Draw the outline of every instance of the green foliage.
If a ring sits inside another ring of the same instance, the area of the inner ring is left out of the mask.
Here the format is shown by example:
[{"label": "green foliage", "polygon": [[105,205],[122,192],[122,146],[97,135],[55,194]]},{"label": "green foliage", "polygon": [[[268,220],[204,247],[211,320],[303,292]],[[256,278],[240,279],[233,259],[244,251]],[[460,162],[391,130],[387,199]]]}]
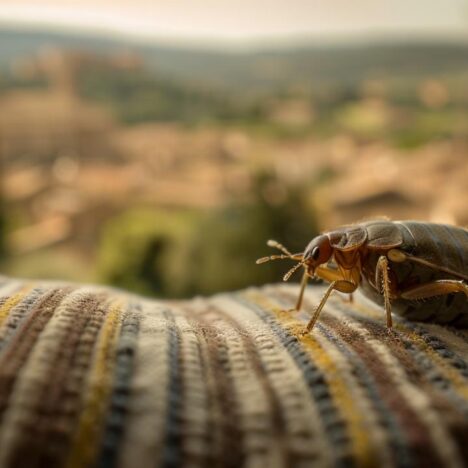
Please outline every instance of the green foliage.
[{"label": "green foliage", "polygon": [[388,140],[396,146],[403,149],[408,149],[417,147],[434,141],[450,139],[459,136],[468,135],[468,118],[466,112],[462,110],[449,108],[447,109],[431,110],[425,109],[415,112],[408,111],[408,118],[411,119],[411,125],[396,125],[387,135]]},{"label": "green foliage", "polygon": [[147,121],[174,121],[188,123],[195,123],[208,120],[228,120],[238,115],[239,111],[229,99],[221,94],[217,94],[189,85],[166,79],[145,70],[116,70],[103,65],[94,67],[88,66],[81,71],[78,81],[80,92],[84,97],[108,105],[114,112],[119,120],[128,124],[134,124]]},{"label": "green foliage", "polygon": [[280,281],[285,272],[294,264],[290,261],[274,262],[267,265],[255,265],[257,258],[273,252],[266,245],[266,240],[274,238],[296,251],[302,251],[306,244],[317,232],[316,220],[307,203],[306,189],[286,187],[273,177],[262,175],[256,179],[253,199],[248,203],[235,203],[203,216],[185,212],[131,211],[112,220],[104,229],[98,260],[99,276],[102,281],[140,293],[170,297],[186,297],[195,294],[237,289],[251,285]]},{"label": "green foliage", "polygon": [[13,90],[28,89],[44,89],[48,86],[48,82],[44,76],[39,76],[32,78],[27,78],[21,79],[14,76],[9,72],[4,70],[0,70],[0,95],[9,91]]},{"label": "green foliage", "polygon": [[[211,214],[200,225],[190,263],[198,292],[206,293],[243,288],[247,286],[280,281],[285,272],[295,263],[291,261],[278,261],[265,265],[256,265],[255,260],[259,257],[277,252],[266,246],[266,239],[277,239],[295,252],[302,251],[306,244],[318,232],[315,216],[307,204],[306,191],[300,188],[288,188],[273,177],[264,175],[257,178],[253,201],[247,205],[235,204]],[[283,193],[281,201],[275,198],[279,192]]]},{"label": "green foliage", "polygon": [[173,297],[180,295],[182,290],[186,289],[185,285],[180,282],[183,275],[184,264],[183,259],[187,255],[185,251],[188,245],[188,241],[195,219],[193,214],[188,212],[170,213],[159,210],[133,210],[116,217],[107,223],[103,230],[98,256],[98,278],[104,282],[143,294],[152,295],[169,295]]}]

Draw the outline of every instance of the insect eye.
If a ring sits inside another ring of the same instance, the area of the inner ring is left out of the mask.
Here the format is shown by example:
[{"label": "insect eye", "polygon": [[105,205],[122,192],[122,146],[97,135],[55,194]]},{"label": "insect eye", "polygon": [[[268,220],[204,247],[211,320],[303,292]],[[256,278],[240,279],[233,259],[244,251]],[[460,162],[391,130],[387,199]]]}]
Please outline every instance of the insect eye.
[{"label": "insect eye", "polygon": [[312,255],[311,255],[313,260],[318,260],[320,255],[320,251],[318,246],[317,246],[313,248]]}]

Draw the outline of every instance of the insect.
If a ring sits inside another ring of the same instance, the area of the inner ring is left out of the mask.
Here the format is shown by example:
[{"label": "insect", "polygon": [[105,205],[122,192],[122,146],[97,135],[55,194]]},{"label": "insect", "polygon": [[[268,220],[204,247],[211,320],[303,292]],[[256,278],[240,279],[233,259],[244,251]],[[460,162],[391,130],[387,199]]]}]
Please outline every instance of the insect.
[{"label": "insect", "polygon": [[468,229],[449,225],[410,221],[377,220],[351,225],[327,232],[312,239],[303,252],[293,254],[277,241],[268,241],[268,245],[282,251],[282,255],[274,255],[258,259],[257,264],[278,259],[291,259],[299,262],[286,273],[283,279],[287,281],[297,269],[304,268],[300,291],[294,311],[300,311],[308,278],[320,278],[330,283],[306,327],[304,332],[311,332],[332,291],[352,294],[359,286],[365,295],[385,307],[387,328],[392,328],[392,310],[412,320],[429,320],[438,323],[448,323],[458,326],[468,327]]}]

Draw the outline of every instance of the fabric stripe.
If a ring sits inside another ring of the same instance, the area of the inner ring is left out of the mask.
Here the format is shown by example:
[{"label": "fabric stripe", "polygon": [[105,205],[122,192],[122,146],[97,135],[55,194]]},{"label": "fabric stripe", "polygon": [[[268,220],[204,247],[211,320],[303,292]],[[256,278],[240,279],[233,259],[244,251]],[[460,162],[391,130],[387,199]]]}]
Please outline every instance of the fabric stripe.
[{"label": "fabric stripe", "polygon": [[216,317],[227,322],[238,334],[239,338],[242,342],[250,365],[265,395],[269,407],[266,420],[270,416],[270,420],[266,429],[270,439],[275,439],[280,441],[272,447],[266,447],[274,461],[289,466],[293,463],[291,455],[283,442],[286,436],[286,431],[285,418],[279,400],[278,396],[267,377],[264,365],[257,350],[254,342],[245,329],[241,328],[238,322],[223,312],[224,308],[215,306],[218,301],[212,301],[213,304],[210,309]]},{"label": "fabric stripe", "polygon": [[119,338],[116,348],[115,369],[113,380],[113,386],[109,400],[109,410],[107,415],[100,454],[98,458],[97,466],[103,468],[116,467],[120,443],[124,436],[126,417],[130,402],[130,382],[132,375],[134,366],[136,347],[139,329],[141,307],[135,304],[131,304],[127,315],[123,321]]},{"label": "fabric stripe", "polygon": [[5,303],[0,306],[0,326],[1,326],[9,314],[12,309],[24,298],[25,298],[27,293],[32,289],[32,285],[26,285],[17,293],[7,299]]},{"label": "fabric stripe", "polygon": [[410,322],[396,315],[392,331],[386,329],[383,309],[357,296],[353,305],[332,295],[312,332],[303,336],[304,325],[325,289],[319,286],[306,289],[303,313],[285,312],[296,299],[297,287],[276,285],[185,301],[153,301],[102,287],[11,281],[0,277],[0,309],[3,319],[0,329],[0,466],[8,468],[19,466],[131,468],[135,466],[261,468],[353,467],[418,468],[425,466],[460,468],[468,465],[468,333],[460,328]]},{"label": "fabric stripe", "polygon": [[207,378],[213,428],[210,439],[211,452],[210,465],[219,460],[220,466],[236,468],[244,465],[245,455],[243,444],[243,435],[241,425],[241,411],[237,410],[238,404],[234,391],[235,387],[234,376],[231,371],[228,351],[229,343],[224,335],[206,314],[195,308],[196,302],[189,307],[189,319],[202,347],[206,351]]},{"label": "fabric stripe", "polygon": [[83,403],[77,428],[74,435],[66,464],[69,467],[75,467],[90,466],[95,460],[97,449],[96,441],[100,441],[102,426],[111,390],[112,378],[114,367],[114,357],[117,339],[121,325],[120,321],[124,306],[121,299],[117,299],[110,304],[108,312],[97,339],[92,368],[88,377],[87,387],[85,391],[85,399]]},{"label": "fabric stripe", "polygon": [[[425,355],[442,376],[451,384],[459,395],[466,401],[468,398],[468,364],[464,358],[460,355],[456,355],[453,350],[446,349],[446,346],[435,337],[426,332],[423,325],[415,324],[403,319],[397,319],[395,323],[394,328],[409,338],[412,344],[417,346]],[[376,317],[376,312],[363,304],[357,302],[356,307],[367,316]]]},{"label": "fabric stripe", "polygon": [[234,294],[218,296],[213,300],[216,306],[242,327],[243,334],[248,333],[256,345],[257,352],[272,388],[278,396],[286,427],[287,442],[290,446],[291,455],[293,464],[304,465],[330,466],[332,461],[328,454],[331,450],[325,435],[323,427],[320,423],[318,408],[314,400],[310,398],[310,392],[300,368],[296,364],[290,353],[285,350],[279,338],[271,333],[271,329],[269,323],[257,315],[252,313],[251,309]]},{"label": "fabric stripe", "polygon": [[[438,409],[439,418],[443,421],[450,415],[451,425],[447,430],[451,432],[458,449],[464,459],[468,459],[468,448],[465,442],[468,438],[468,429],[464,423],[468,418],[468,400],[466,396],[466,390],[468,386],[467,373],[467,361],[450,350],[441,342],[423,330],[426,325],[417,325],[401,319],[398,324],[398,328],[401,333],[401,338],[405,345],[406,350],[412,354],[415,364],[420,367],[425,379],[430,380],[432,387],[428,387],[427,383],[422,385],[433,400],[433,406]],[[366,307],[359,306],[366,315],[375,313]],[[443,449],[451,444],[440,442]],[[412,332],[412,328],[418,330],[419,334]],[[437,440],[442,440],[441,435],[436,435]],[[443,422],[438,424],[443,427]]]},{"label": "fabric stripe", "polygon": [[138,466],[160,466],[160,460],[165,438],[165,419],[167,402],[169,370],[168,349],[168,333],[167,320],[164,316],[164,312],[168,308],[161,304],[150,304],[143,302],[140,321],[140,326],[135,354],[135,363],[134,372],[130,385],[130,391],[131,399],[126,418],[125,436],[122,441],[119,456],[119,466],[132,467],[138,462]]},{"label": "fabric stripe", "polygon": [[182,366],[181,359],[180,345],[181,339],[180,332],[176,324],[172,313],[168,310],[163,313],[168,323],[168,355],[169,365],[168,369],[169,373],[168,380],[168,394],[165,430],[165,443],[161,458],[161,466],[169,468],[180,466],[182,457],[181,447],[182,435],[179,416],[183,397],[182,391],[181,366]]},{"label": "fabric stripe", "polygon": [[[324,429],[334,448],[335,466],[354,466],[354,460],[352,456],[349,436],[346,425],[333,400],[333,390],[328,384],[326,375],[323,371],[323,366],[308,358],[310,350],[304,349],[302,341],[297,336],[302,328],[298,321],[291,319],[290,313],[285,313],[272,306],[269,300],[257,293],[249,293],[245,304],[267,321],[274,332],[278,335],[286,349],[290,352],[296,363],[302,370],[312,396],[317,402]],[[306,346],[311,343],[313,348],[313,341],[305,337]],[[271,311],[273,315],[265,312],[264,307]],[[242,300],[242,296],[238,297]]]},{"label": "fabric stripe", "polygon": [[75,311],[80,309],[81,304],[90,299],[89,292],[85,290],[81,290],[72,293],[62,302],[48,322],[24,365],[11,394],[8,407],[4,414],[3,423],[0,432],[0,466],[21,465],[23,457],[29,458],[37,455],[38,450],[28,450],[24,447],[34,447],[35,420],[37,411],[40,411],[42,397],[47,391],[50,377],[54,371],[54,360],[60,353],[67,338],[67,334],[74,322]]},{"label": "fabric stripe", "polygon": [[[357,320],[348,322],[349,327],[361,334],[366,339],[366,343],[374,350],[377,359],[381,359],[380,373],[384,368],[388,369],[387,378],[383,380],[386,385],[392,379],[395,392],[399,391],[402,397],[396,409],[401,409],[403,405],[408,405],[416,418],[405,422],[405,427],[409,428],[419,420],[426,428],[415,426],[415,433],[408,433],[409,438],[418,434],[422,428],[432,440],[424,444],[420,439],[420,435],[412,444],[423,464],[434,463],[437,458],[446,460],[447,466],[461,466],[459,455],[444,425],[440,414],[433,410],[427,396],[421,389],[427,386],[424,375],[420,374],[417,382],[412,382],[419,373],[412,360],[401,346],[401,336],[394,337],[388,334],[383,324],[367,323],[366,328]],[[342,309],[343,305],[336,301],[337,309]],[[437,453],[431,453],[432,449],[437,449]],[[333,309],[332,314],[336,316],[337,312]],[[414,379],[409,379],[407,375],[412,375]]]},{"label": "fabric stripe", "polygon": [[[34,444],[46,447],[37,464],[44,466],[53,466],[55,460],[60,460],[61,466],[65,463],[67,450],[69,450],[73,432],[79,417],[83,392],[79,394],[71,389],[82,383],[90,366],[93,347],[89,345],[89,337],[96,339],[103,321],[104,313],[101,306],[102,298],[97,295],[87,297],[80,303],[80,314],[72,314],[72,324],[64,340],[60,345],[59,353],[52,360],[52,367],[53,371],[49,377],[47,385],[41,398],[41,406],[36,417],[36,421],[34,433]],[[31,447],[31,441],[27,444]]]},{"label": "fabric stripe", "polygon": [[34,306],[36,301],[40,301],[44,291],[39,288],[35,288],[26,296],[10,309],[8,317],[4,320],[3,325],[0,329],[0,353],[4,351],[8,343],[16,333],[21,324]]},{"label": "fabric stripe", "polygon": [[118,466],[133,467],[136,459],[141,467],[152,466],[160,466],[161,454],[163,450],[165,438],[165,428],[168,394],[169,363],[168,342],[168,322],[163,313],[168,309],[167,305],[142,301],[142,306],[139,331],[135,354],[134,372],[130,384],[130,403],[126,417],[125,437],[121,441]]},{"label": "fabric stripe", "polygon": [[[377,458],[383,454],[375,452],[376,442],[370,439],[374,434],[369,431],[372,422],[368,420],[369,415],[368,406],[364,402],[364,408],[359,406],[363,405],[361,393],[352,392],[347,400],[339,400],[339,406],[344,417],[350,427],[350,433],[356,447],[356,459],[358,464],[363,466],[374,463]],[[322,348],[326,350],[331,359],[336,363],[343,362],[340,358],[343,348],[334,351],[334,347],[328,346],[326,342],[333,341],[324,337],[327,332],[325,327],[320,323],[312,335],[316,340],[323,343]],[[334,372],[339,374],[343,380],[338,387],[338,391],[347,391],[342,389],[359,388],[354,381],[355,377],[355,372],[346,372],[346,368],[341,368],[335,369],[331,368],[326,372]],[[402,443],[401,439],[398,435],[392,449],[397,449],[398,459],[402,466],[409,466],[408,460],[409,456],[407,449]],[[340,342],[350,344],[347,340],[343,340],[343,335],[347,335],[339,323],[334,323],[332,328],[338,333],[337,336],[341,339]],[[290,303],[293,298],[289,295],[281,297],[285,303]],[[397,426],[394,431],[394,434],[399,432],[401,428]],[[390,420],[394,427],[395,421],[392,417]],[[377,394],[377,399],[380,400],[381,395]],[[355,350],[354,353],[359,353],[359,350]],[[384,412],[388,416],[388,410]]]},{"label": "fabric stripe", "polygon": [[[361,387],[365,389],[366,395],[370,400],[369,405],[369,409],[364,409],[363,415],[369,417],[372,411],[376,411],[375,421],[373,417],[370,425],[374,428],[369,432],[369,436],[373,438],[374,454],[376,458],[381,460],[381,466],[394,466],[407,467],[409,458],[408,448],[401,436],[399,425],[390,408],[380,396],[376,382],[372,375],[367,370],[366,363],[359,358],[359,354],[350,346],[346,342],[341,340],[341,336],[332,332],[333,328],[318,323],[318,327],[326,338],[335,345],[338,350],[353,364],[349,372],[356,375],[356,378],[359,383],[357,388]],[[383,426],[387,432],[380,431],[380,426]]]},{"label": "fabric stripe", "polygon": [[[449,329],[436,324],[425,323],[424,328],[428,331],[429,335],[434,337],[438,339],[442,344],[443,342],[443,347],[447,349],[451,348],[454,353],[456,353],[458,359],[462,359],[462,356],[468,356],[468,343],[455,333],[453,329]],[[414,329],[418,332],[418,327]]]},{"label": "fabric stripe", "polygon": [[[378,452],[371,455],[375,458],[381,457],[380,466],[388,465],[394,454],[393,466],[411,466],[410,457],[408,446],[401,435],[402,428],[398,423],[393,413],[379,392],[379,386],[374,377],[368,370],[366,363],[361,359],[359,350],[355,350],[347,341],[347,331],[338,321],[329,326],[322,320],[316,326],[318,331],[313,334],[319,339],[325,338],[334,345],[339,353],[334,353],[334,359],[343,363],[347,370],[341,370],[341,374],[347,374],[350,379],[349,388],[363,389],[363,391],[353,395],[358,405],[362,405],[361,412],[369,418],[371,410],[376,412],[368,424],[375,426],[369,436],[376,436],[373,444]],[[284,304],[289,304],[295,298],[290,294],[280,293],[271,290],[273,297],[277,298]],[[386,428],[387,434],[379,433],[379,423]],[[312,299],[316,304],[320,298],[319,294]],[[340,353],[347,359],[340,359]],[[353,381],[354,377],[358,380],[359,384]],[[305,320],[309,319],[306,315]]]},{"label": "fabric stripe", "polygon": [[[458,386],[463,388],[463,384],[459,381],[466,379],[467,369],[467,363],[459,358],[455,358],[454,362],[444,362],[431,346],[424,340],[422,346],[414,342],[414,333],[410,331],[413,327],[409,324],[406,326],[399,324],[398,329],[402,332],[399,336],[400,344],[404,345],[407,352],[411,354],[414,360],[414,364],[420,367],[420,372],[425,374],[425,378],[431,380],[436,388],[438,387],[445,392],[450,392],[450,398],[454,398],[458,400],[459,405],[458,410],[462,409],[466,405],[467,401],[452,388],[454,381]],[[365,323],[367,327],[371,326],[366,319],[361,319],[360,322]],[[450,376],[441,369],[448,369]],[[461,376],[457,374],[456,370],[460,371]],[[453,359],[453,354],[449,354]],[[452,379],[450,375],[455,378]]]},{"label": "fabric stripe", "polygon": [[52,316],[54,310],[64,298],[68,291],[68,288],[63,290],[53,290],[42,297],[40,302],[32,306],[27,317],[18,327],[15,333],[7,343],[5,336],[0,343],[4,347],[0,347],[0,368],[2,371],[0,375],[0,420],[7,406],[9,398],[15,382],[19,374],[19,371],[26,361],[41,332],[49,320]]},{"label": "fabric stripe", "polygon": [[214,445],[214,436],[218,437],[223,428],[220,416],[221,412],[219,403],[216,399],[216,381],[210,369],[210,361],[208,351],[201,328],[205,329],[210,325],[201,325],[201,322],[193,318],[197,313],[194,307],[181,304],[177,309],[179,313],[176,320],[179,325],[182,339],[180,348],[183,388],[183,396],[179,414],[181,421],[180,428],[183,435],[180,447],[184,464],[188,462],[196,466],[209,466],[216,458],[212,445]]}]

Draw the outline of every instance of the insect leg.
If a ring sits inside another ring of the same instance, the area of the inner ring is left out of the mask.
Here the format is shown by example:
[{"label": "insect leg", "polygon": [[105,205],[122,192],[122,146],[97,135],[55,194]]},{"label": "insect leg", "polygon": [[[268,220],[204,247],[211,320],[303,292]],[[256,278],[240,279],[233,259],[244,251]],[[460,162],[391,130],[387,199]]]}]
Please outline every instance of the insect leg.
[{"label": "insect leg", "polygon": [[462,281],[452,280],[448,279],[446,280],[438,280],[409,288],[401,292],[400,295],[403,299],[415,300],[428,298],[436,296],[459,292],[464,292],[468,300],[468,285]]},{"label": "insect leg", "polygon": [[340,271],[330,268],[322,266],[318,266],[315,270],[315,276],[316,276],[329,282],[343,280],[343,277]]},{"label": "insect leg", "polygon": [[380,256],[378,260],[376,268],[375,283],[376,287],[379,288],[379,292],[383,294],[386,314],[387,323],[387,327],[390,328],[392,327],[392,317],[391,313],[390,292],[390,285],[388,265],[388,259],[384,256]]},{"label": "insect leg", "polygon": [[305,328],[304,335],[312,330],[321,312],[332,291],[335,290],[345,293],[349,294],[353,292],[357,289],[357,285],[348,281],[342,280],[338,280],[332,282],[329,286],[316,309],[313,314],[313,315]]},{"label": "insect leg", "polygon": [[[320,266],[316,268],[315,273],[316,276],[327,281],[338,281],[343,280],[343,277],[340,271],[332,268]],[[351,293],[349,294],[348,295],[348,301],[349,303],[353,303],[353,294]]]},{"label": "insect leg", "polygon": [[304,293],[308,280],[309,277],[306,271],[304,271],[301,282],[301,287],[299,295],[296,303],[295,310],[295,311],[299,311],[301,309]]}]

